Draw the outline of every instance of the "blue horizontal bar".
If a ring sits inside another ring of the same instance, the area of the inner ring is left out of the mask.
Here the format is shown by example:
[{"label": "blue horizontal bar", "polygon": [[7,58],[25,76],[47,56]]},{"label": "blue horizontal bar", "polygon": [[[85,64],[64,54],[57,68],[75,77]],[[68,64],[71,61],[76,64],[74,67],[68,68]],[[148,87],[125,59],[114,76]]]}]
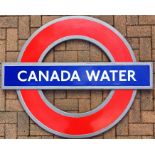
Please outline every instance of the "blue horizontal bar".
[{"label": "blue horizontal bar", "polygon": [[3,64],[2,74],[3,76],[2,87],[4,89],[148,89],[152,88],[152,63],[94,63],[90,64],[84,63],[58,63],[60,64],[51,63],[45,64],[47,63],[13,63],[9,64],[9,63]]}]

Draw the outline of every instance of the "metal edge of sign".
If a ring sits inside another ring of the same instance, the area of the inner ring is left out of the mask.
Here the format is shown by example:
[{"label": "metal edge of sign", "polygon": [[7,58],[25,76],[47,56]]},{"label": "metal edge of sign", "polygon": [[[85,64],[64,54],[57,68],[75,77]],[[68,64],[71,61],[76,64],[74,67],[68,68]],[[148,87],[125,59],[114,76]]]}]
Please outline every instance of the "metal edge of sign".
[{"label": "metal edge of sign", "polygon": [[2,89],[7,90],[20,90],[18,89],[23,90],[21,89],[27,90],[31,89],[32,90],[40,90],[38,91],[43,90],[98,90],[98,89],[102,90],[106,89],[105,90],[113,89],[111,90],[132,90],[130,89],[137,90],[152,89],[152,85],[148,86],[92,86],[94,87],[90,86],[25,86],[27,87],[23,86],[1,86]]},{"label": "metal edge of sign", "polygon": [[[89,134],[82,135],[78,136],[80,135],[75,136],[77,135],[64,134],[48,128],[47,126],[42,123],[37,119],[36,119],[26,106],[20,93],[20,90],[17,90],[17,93],[23,107],[27,113],[32,119],[35,122],[41,127],[47,131],[51,133],[53,133],[59,136],[69,138],[86,138],[97,135],[104,132],[108,130],[118,123],[125,115],[128,111],[132,104],[136,94],[136,90],[134,90],[130,101],[128,105],[122,114],[110,125],[106,128],[100,130],[96,132]],[[136,61],[135,57],[131,48],[129,44],[126,39],[122,36],[122,34],[115,29],[110,25],[98,19],[92,18],[93,17],[77,16],[69,16],[65,17],[62,17],[58,19],[56,19],[46,24],[34,32],[26,42],[22,48],[20,53],[18,57],[18,60],[19,62],[22,56],[24,51],[29,43],[33,38],[36,35],[42,30],[48,26],[59,21],[66,20],[64,19],[80,18],[89,20],[97,22],[103,25],[108,27],[109,28],[121,38],[124,43],[128,48],[134,62],[135,61]]]},{"label": "metal edge of sign", "polygon": [[153,62],[150,62],[150,89],[153,89]]},{"label": "metal edge of sign", "polygon": [[4,75],[5,77],[4,70],[4,63],[2,63],[1,66],[1,89],[2,89],[6,88],[4,86]]}]

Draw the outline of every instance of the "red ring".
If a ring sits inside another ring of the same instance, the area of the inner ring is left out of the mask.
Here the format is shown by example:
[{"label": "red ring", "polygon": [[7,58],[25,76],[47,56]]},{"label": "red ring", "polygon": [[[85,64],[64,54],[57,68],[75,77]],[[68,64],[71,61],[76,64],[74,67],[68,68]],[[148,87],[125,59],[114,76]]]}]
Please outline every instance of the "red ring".
[{"label": "red ring", "polygon": [[[70,116],[65,116],[49,108],[44,102],[40,96],[38,90],[20,90],[20,93],[26,106],[34,117],[46,127],[57,132],[61,134],[67,134],[75,136],[82,136],[88,134],[92,134],[101,130],[105,129],[115,122],[122,114],[128,106],[133,94],[134,90],[116,90],[113,95],[113,96],[105,106],[101,109],[95,113],[90,115],[77,118]],[[128,48],[124,42],[119,36],[106,26],[100,23],[91,20],[79,18],[72,18],[70,19],[65,19],[57,22],[48,26],[38,33],[30,42],[27,46],[21,58],[21,62],[37,62],[42,54],[48,46],[57,40],[67,36],[78,35],[85,36],[96,40],[106,47],[110,52],[116,62],[133,62],[131,54]]]}]

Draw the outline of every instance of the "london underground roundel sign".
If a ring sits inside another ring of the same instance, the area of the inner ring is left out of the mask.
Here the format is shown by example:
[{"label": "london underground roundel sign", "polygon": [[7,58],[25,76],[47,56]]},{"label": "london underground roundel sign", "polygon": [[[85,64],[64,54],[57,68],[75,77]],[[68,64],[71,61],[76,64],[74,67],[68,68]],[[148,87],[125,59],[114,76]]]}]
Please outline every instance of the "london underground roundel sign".
[{"label": "london underground roundel sign", "polygon": [[[81,138],[94,136],[106,131],[115,125],[125,116],[132,104],[136,94],[136,89],[152,89],[152,63],[141,63],[136,62],[134,54],[128,43],[118,31],[106,23],[95,18],[79,16],[69,16],[67,17],[60,18],[46,24],[39,29],[30,37],[21,50],[17,63],[4,63],[2,69],[3,70],[2,85],[2,89],[16,89],[20,100],[27,114],[41,127],[47,131],[63,137],[74,138]],[[41,89],[110,89],[112,90],[104,102],[95,109],[85,113],[75,114],[68,113],[56,108],[55,106],[49,103],[42,93]],[[43,59],[50,49],[60,43],[72,39],[80,39],[91,42],[101,48],[103,52],[105,52],[111,61],[110,63],[42,63]]]}]

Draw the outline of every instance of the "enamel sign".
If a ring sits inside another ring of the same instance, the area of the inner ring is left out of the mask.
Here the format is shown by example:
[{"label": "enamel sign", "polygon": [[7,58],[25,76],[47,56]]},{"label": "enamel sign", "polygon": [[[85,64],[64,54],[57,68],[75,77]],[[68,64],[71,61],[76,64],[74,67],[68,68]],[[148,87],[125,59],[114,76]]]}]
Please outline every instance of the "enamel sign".
[{"label": "enamel sign", "polygon": [[[2,63],[2,89],[13,89],[17,90],[18,97],[28,115],[41,127],[47,131],[60,136],[70,138],[84,138],[94,136],[104,132],[111,128],[115,125],[123,118],[130,108],[134,100],[137,89],[152,89],[153,85],[153,68],[151,62],[136,62],[134,54],[130,46],[125,39],[116,29],[104,22],[94,18],[81,16],[69,16],[54,20],[46,24],[36,31],[28,40],[23,47],[18,58],[18,62],[14,63]],[[95,109],[85,113],[75,114],[65,112],[57,108],[48,101],[42,93],[42,89],[86,89],[90,90],[97,89],[111,89],[111,92],[103,103]],[[43,63],[42,61],[50,49],[62,42],[75,39],[81,39],[92,43],[99,47],[108,57],[111,62],[107,63],[101,62],[83,63],[79,62],[73,63]]]},{"label": "enamel sign", "polygon": [[[39,63],[35,64],[31,63],[24,63],[22,66],[20,63],[16,63],[10,64],[5,63],[3,67],[3,71],[6,78],[3,77],[3,88],[6,89],[17,89],[15,88],[22,89],[132,89],[147,89],[152,88],[152,76],[151,78],[152,68],[151,63],[90,63],[92,64],[86,63],[61,63],[57,64],[53,63],[48,63],[50,64],[44,63],[45,64]],[[145,76],[141,76],[144,74],[145,72]]]}]

